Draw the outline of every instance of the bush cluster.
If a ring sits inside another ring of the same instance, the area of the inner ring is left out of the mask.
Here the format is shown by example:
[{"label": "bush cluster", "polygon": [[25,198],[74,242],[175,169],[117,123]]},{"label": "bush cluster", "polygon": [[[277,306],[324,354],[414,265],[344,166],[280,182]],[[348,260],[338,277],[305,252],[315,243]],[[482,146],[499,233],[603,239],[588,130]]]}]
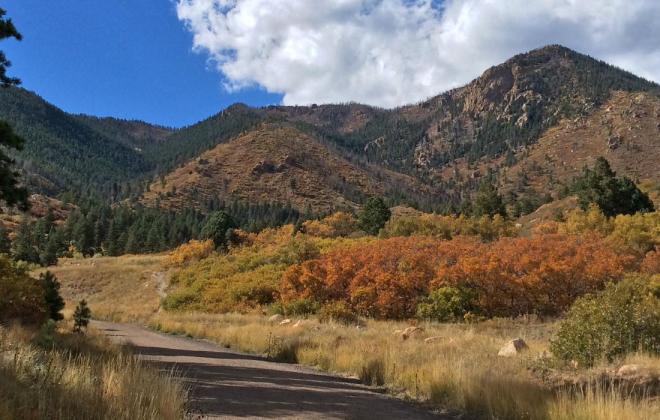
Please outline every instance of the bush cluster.
[{"label": "bush cluster", "polygon": [[641,275],[630,276],[618,283],[611,283],[600,293],[583,297],[577,300],[562,322],[556,338],[551,344],[551,350],[555,356],[564,361],[577,361],[580,365],[591,366],[600,361],[610,362],[626,354],[639,351],[656,355],[660,354],[660,294],[656,284],[660,280],[657,275],[655,279]]}]

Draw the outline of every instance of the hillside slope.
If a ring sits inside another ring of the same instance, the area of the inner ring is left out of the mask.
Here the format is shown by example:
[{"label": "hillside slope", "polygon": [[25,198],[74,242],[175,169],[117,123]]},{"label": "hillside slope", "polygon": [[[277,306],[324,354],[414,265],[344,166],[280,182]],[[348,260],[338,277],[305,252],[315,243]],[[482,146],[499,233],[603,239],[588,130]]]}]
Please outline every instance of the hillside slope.
[{"label": "hillside slope", "polygon": [[[238,199],[253,202],[271,202],[288,203],[302,212],[309,208],[316,212],[328,211],[333,208],[353,208],[367,196],[384,194],[389,187],[374,174],[347,161],[308,135],[288,124],[265,123],[227,143],[217,146],[173,171],[161,180],[154,182],[144,196],[143,202],[149,205],[158,205],[171,208],[181,208],[192,205],[203,207],[204,203],[215,197]],[[420,188],[412,178],[391,173],[390,178],[407,183],[410,189]]]},{"label": "hillside slope", "polygon": [[24,150],[16,154],[19,165],[25,176],[25,181],[31,191],[53,195],[65,190],[80,189],[116,182],[123,182],[149,170],[152,166],[142,155],[122,141],[118,131],[111,134],[93,128],[78,117],[65,112],[47,102],[34,93],[18,88],[0,89],[0,119],[9,122],[17,133],[25,139]]}]

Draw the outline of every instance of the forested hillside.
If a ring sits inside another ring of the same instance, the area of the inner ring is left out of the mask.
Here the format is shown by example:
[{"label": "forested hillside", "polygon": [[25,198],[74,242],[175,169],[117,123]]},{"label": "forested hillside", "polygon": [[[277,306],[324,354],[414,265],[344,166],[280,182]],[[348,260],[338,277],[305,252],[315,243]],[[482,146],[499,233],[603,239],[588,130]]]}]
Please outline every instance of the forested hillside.
[{"label": "forested hillside", "polygon": [[325,212],[338,208],[356,208],[372,195],[384,195],[392,205],[405,204],[427,211],[454,212],[465,210],[483,182],[494,184],[510,205],[524,204],[515,213],[531,211],[549,200],[559,198],[570,180],[599,156],[608,156],[618,173],[654,187],[660,182],[655,163],[660,156],[658,142],[660,103],[657,85],[607,64],[559,46],[550,46],[519,55],[490,69],[469,84],[417,104],[389,110],[354,104],[252,108],[238,103],[197,124],[175,130],[142,122],[67,114],[25,90],[16,88],[0,91],[0,119],[6,119],[26,141],[25,150],[17,154],[29,190],[55,196],[71,191],[73,199],[95,193],[114,201],[130,200],[175,209],[190,205],[205,212],[211,200],[231,201],[244,200],[253,204],[273,202],[305,211]]}]

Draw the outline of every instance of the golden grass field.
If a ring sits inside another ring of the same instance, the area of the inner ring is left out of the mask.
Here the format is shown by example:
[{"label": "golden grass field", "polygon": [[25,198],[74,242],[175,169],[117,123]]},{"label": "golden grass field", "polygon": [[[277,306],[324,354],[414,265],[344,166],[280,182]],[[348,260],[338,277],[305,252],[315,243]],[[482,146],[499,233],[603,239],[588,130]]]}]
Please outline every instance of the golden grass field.
[{"label": "golden grass field", "polygon": [[[171,374],[162,374],[144,364],[130,354],[130,350],[112,345],[107,339],[90,330],[87,335],[73,334],[68,324],[51,334],[38,333],[17,327],[0,327],[0,389],[2,393],[0,400],[0,417],[4,420],[24,420],[39,419],[72,420],[120,419],[141,420],[173,420],[182,418],[185,414],[186,392]],[[39,346],[34,344],[35,340],[49,340]]]},{"label": "golden grass field", "polygon": [[161,255],[144,255],[136,256],[128,255],[120,257],[101,257],[82,259],[66,258],[59,261],[58,265],[47,269],[56,275],[61,284],[61,294],[66,303],[65,313],[72,311],[79,300],[86,299],[96,318],[124,322],[138,321],[144,322],[159,309],[160,301],[159,288],[164,289],[165,279],[161,266],[165,256]]},{"label": "golden grass field", "polygon": [[[606,388],[597,381],[577,392],[569,387],[553,390],[529,369],[541,363],[538,356],[548,349],[549,341],[556,329],[556,323],[531,319],[509,320],[498,319],[472,324],[451,324],[419,323],[424,331],[405,340],[393,333],[410,325],[404,322],[366,320],[361,328],[335,323],[321,323],[314,318],[305,319],[295,328],[296,320],[287,325],[269,322],[264,314],[231,314],[175,313],[158,310],[157,285],[151,280],[154,272],[162,270],[162,256],[125,256],[114,258],[97,258],[85,260],[66,260],[52,270],[61,281],[63,294],[69,302],[85,297],[97,317],[123,321],[138,321],[159,331],[212,340],[222,345],[247,352],[266,355],[276,360],[301,363],[331,372],[359,377],[363,382],[384,386],[388,391],[403,397],[422,401],[449,413],[468,413],[482,418],[503,419],[593,419],[611,420],[626,419],[650,420],[660,417],[660,405],[657,399],[638,398],[614,388]],[[660,360],[638,354],[611,366],[600,366],[587,371],[581,370],[573,376],[590,378],[626,363],[642,364],[653,375],[660,374]],[[530,347],[529,351],[513,358],[498,357],[497,352],[504,343],[516,337],[522,337]],[[425,343],[424,338],[439,337],[433,343]]]}]

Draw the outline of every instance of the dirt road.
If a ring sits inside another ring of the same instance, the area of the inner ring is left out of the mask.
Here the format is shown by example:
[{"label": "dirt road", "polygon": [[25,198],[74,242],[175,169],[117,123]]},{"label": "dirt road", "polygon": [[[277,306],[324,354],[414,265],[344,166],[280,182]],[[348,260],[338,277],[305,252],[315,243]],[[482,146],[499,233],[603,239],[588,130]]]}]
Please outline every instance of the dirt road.
[{"label": "dirt road", "polygon": [[92,325],[117,342],[132,344],[143,359],[153,362],[163,369],[175,369],[191,390],[191,407],[194,414],[200,414],[202,418],[240,419],[253,418],[323,419],[436,419],[443,418],[419,408],[377,392],[360,384],[355,380],[336,377],[296,365],[270,362],[260,357],[234,352],[206,342],[159,334],[137,326],[96,321]]}]

